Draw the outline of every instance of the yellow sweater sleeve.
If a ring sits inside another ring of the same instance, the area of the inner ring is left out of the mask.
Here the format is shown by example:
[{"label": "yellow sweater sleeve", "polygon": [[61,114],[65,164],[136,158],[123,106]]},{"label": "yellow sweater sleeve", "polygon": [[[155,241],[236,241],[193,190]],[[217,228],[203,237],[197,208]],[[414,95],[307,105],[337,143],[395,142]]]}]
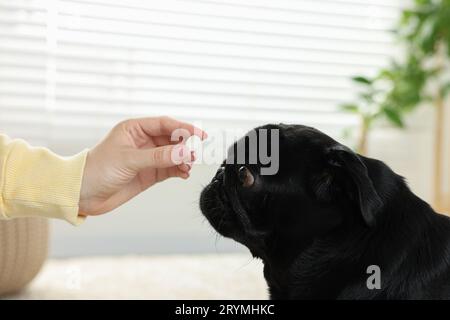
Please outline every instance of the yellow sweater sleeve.
[{"label": "yellow sweater sleeve", "polygon": [[63,219],[75,225],[79,224],[85,219],[80,216],[78,206],[82,179],[87,154],[87,150],[71,157],[61,157],[44,148],[31,147],[25,142],[21,140],[11,140],[6,136],[0,134],[0,219],[7,219],[33,216]]}]

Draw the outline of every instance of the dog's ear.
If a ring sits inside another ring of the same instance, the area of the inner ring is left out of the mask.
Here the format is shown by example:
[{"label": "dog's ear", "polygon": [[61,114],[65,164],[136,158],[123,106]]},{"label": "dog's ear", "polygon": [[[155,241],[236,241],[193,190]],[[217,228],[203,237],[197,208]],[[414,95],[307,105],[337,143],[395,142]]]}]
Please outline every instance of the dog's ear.
[{"label": "dog's ear", "polygon": [[336,145],[326,150],[326,156],[331,176],[331,180],[330,184],[332,188],[336,188],[336,184],[340,184],[339,188],[344,189],[355,202],[366,225],[370,227],[374,226],[376,222],[376,215],[381,209],[382,205],[382,201],[376,190],[372,181],[369,175],[367,167],[358,155],[350,149],[342,145]]}]

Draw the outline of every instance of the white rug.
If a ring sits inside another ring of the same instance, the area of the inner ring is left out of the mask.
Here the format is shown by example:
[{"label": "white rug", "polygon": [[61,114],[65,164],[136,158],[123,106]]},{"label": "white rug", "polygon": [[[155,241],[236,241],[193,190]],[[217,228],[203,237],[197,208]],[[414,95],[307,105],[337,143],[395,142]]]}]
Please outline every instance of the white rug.
[{"label": "white rug", "polygon": [[215,254],[217,255],[155,256],[93,257],[87,257],[67,259],[54,259],[49,261],[39,275],[26,290],[9,298],[18,299],[267,299],[267,287],[263,277],[262,262],[252,259],[250,255],[236,254]]}]

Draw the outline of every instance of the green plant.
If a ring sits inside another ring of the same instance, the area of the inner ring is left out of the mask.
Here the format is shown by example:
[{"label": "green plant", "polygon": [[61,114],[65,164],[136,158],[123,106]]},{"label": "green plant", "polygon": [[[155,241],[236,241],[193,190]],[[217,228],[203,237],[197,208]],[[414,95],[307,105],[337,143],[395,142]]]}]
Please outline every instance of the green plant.
[{"label": "green plant", "polygon": [[[442,119],[445,98],[450,92],[450,79],[446,78],[450,75],[449,63],[450,51],[450,0],[414,0],[413,7],[403,10],[395,32],[397,38],[404,49],[404,55],[399,59],[392,61],[389,67],[381,70],[372,78],[361,76],[355,76],[352,80],[360,86],[360,91],[356,102],[347,104],[341,106],[343,110],[357,114],[360,118],[361,125],[356,150],[363,154],[367,152],[367,141],[370,130],[378,120],[383,119],[400,128],[405,127],[405,116],[424,102],[430,102],[437,107],[437,135],[442,137],[442,127],[439,123]],[[443,146],[437,144],[437,149]]]}]

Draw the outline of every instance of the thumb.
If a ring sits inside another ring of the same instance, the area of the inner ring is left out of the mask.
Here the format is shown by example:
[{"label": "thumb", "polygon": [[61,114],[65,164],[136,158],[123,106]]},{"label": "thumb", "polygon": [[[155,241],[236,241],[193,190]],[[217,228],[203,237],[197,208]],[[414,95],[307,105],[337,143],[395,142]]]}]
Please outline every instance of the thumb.
[{"label": "thumb", "polygon": [[134,162],[139,170],[147,168],[167,168],[179,165],[187,162],[191,162],[191,154],[188,147],[184,145],[180,144],[178,145],[170,145],[158,147],[150,149],[145,149],[137,150],[135,156]]}]

